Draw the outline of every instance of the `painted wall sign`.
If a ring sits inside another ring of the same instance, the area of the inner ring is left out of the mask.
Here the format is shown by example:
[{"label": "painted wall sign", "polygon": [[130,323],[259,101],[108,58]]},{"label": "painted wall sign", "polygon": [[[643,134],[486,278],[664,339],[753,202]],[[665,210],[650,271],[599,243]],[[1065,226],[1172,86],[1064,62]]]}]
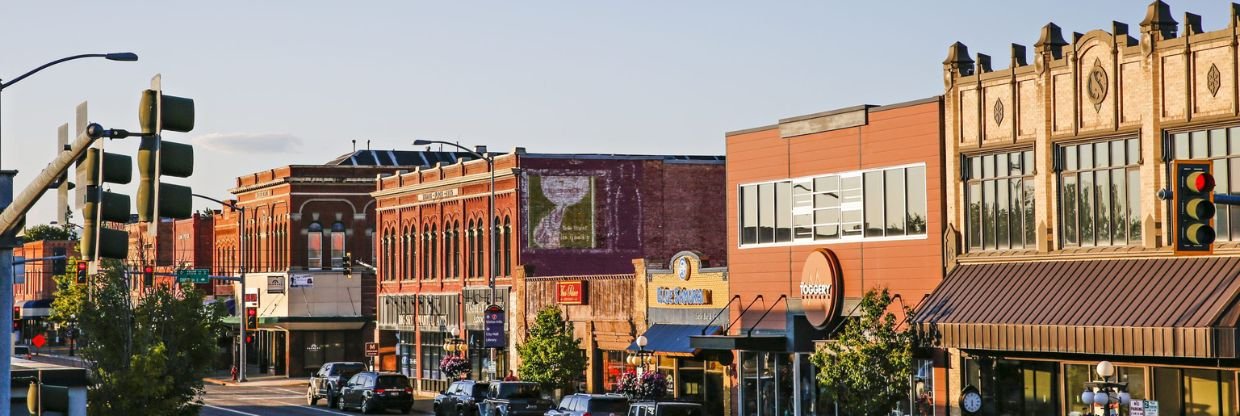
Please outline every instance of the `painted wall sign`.
[{"label": "painted wall sign", "polygon": [[454,188],[452,189],[442,190],[418,194],[417,197],[418,202],[431,201],[459,196],[459,188]]},{"label": "painted wall sign", "polygon": [[799,286],[800,296],[806,317],[811,324],[820,329],[824,329],[840,314],[842,290],[842,270],[838,259],[832,251],[825,249],[820,249],[811,252],[803,267],[801,282]]},{"label": "painted wall sign", "polygon": [[489,305],[484,314],[484,348],[506,348],[506,338],[504,333],[505,313],[504,309],[497,305]]},{"label": "painted wall sign", "polygon": [[678,287],[672,288],[660,287],[656,289],[656,298],[658,303],[670,305],[706,305],[712,303],[711,290],[698,288],[688,288]]},{"label": "painted wall sign", "polygon": [[587,283],[584,281],[562,281],[556,283],[556,295],[557,303],[561,304],[576,305],[583,305],[587,303]]},{"label": "painted wall sign", "polygon": [[590,176],[529,176],[528,183],[529,240],[531,247],[544,249],[575,248],[595,248],[594,178]]}]

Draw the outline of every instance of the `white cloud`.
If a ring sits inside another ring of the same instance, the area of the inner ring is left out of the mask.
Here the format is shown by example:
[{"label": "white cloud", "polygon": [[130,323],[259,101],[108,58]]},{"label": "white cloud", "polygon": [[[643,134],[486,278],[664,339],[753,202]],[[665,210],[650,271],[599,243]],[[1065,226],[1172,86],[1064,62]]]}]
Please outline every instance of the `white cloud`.
[{"label": "white cloud", "polygon": [[299,152],[304,142],[301,138],[285,133],[211,133],[191,139],[193,143],[210,150],[224,153],[239,154],[258,152]]}]

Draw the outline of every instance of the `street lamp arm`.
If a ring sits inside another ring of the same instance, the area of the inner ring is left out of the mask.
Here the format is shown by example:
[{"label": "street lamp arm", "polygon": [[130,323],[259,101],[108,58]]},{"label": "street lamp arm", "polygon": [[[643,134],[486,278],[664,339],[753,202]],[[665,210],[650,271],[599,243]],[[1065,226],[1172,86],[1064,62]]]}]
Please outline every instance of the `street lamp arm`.
[{"label": "street lamp arm", "polygon": [[1,90],[51,66],[67,61],[85,58],[93,58],[100,57],[112,60],[125,61],[137,61],[137,55],[130,53],[115,53],[97,54],[83,54],[66,57],[52,61],[29,71],[7,82],[0,83],[0,90]]},{"label": "street lamp arm", "polygon": [[236,210],[244,211],[244,207],[240,206],[235,202],[225,202],[208,196],[197,194],[191,194],[192,196],[207,200],[221,204],[230,208]]},{"label": "street lamp arm", "polygon": [[419,139],[414,141],[415,146],[419,145],[440,144],[451,146],[459,149],[466,153],[470,154],[481,159],[486,159],[490,163],[491,157],[478,152],[455,143],[451,142],[436,140],[423,140]]}]

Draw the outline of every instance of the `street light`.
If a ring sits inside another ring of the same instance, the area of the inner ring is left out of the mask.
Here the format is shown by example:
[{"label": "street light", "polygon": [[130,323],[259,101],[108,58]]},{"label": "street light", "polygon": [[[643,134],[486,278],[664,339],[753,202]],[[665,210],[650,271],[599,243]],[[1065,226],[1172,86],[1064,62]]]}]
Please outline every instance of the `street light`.
[{"label": "street light", "polygon": [[644,372],[648,361],[649,361],[649,357],[653,355],[653,352],[645,349],[648,344],[648,339],[643,335],[637,336],[636,343],[638,351],[628,357],[628,363],[633,366],[638,367],[640,372]]},{"label": "street light", "polygon": [[[113,61],[117,61],[130,62],[138,60],[138,56],[130,52],[123,52],[121,53],[83,54],[71,56],[55,60],[47,63],[31,70],[7,82],[0,82],[0,93],[6,88],[42,70],[60,63],[72,60],[87,58],[102,58]],[[0,141],[0,148],[2,148],[2,141]],[[1,165],[3,160],[0,160]]]},{"label": "street light", "polygon": [[1085,388],[1080,397],[1081,401],[1088,407],[1102,406],[1106,413],[1112,402],[1116,402],[1118,406],[1128,406],[1132,396],[1127,391],[1127,382],[1113,382],[1109,380],[1115,373],[1114,365],[1108,361],[1102,361],[1097,364],[1095,371],[1101,377],[1101,381],[1090,381],[1083,384]]},{"label": "street light", "polygon": [[490,304],[495,304],[495,272],[497,265],[496,239],[497,229],[494,216],[495,198],[495,179],[494,156],[488,153],[485,146],[478,146],[476,150],[472,150],[455,143],[446,141],[417,139],[413,142],[414,146],[437,144],[452,146],[486,161],[490,176],[490,187],[488,207],[488,227],[490,227],[489,241],[490,251],[489,257],[490,263],[488,270],[488,286],[491,292]]},{"label": "street light", "polygon": [[245,279],[246,265],[244,252],[246,240],[243,230],[245,214],[245,207],[238,205],[236,201],[225,202],[208,196],[197,194],[191,194],[192,196],[218,203],[238,212],[237,231],[238,236],[237,255],[239,263],[239,274],[241,290],[241,296],[234,300],[234,311],[238,319],[239,334],[238,343],[238,383],[246,381],[245,373],[246,369],[246,326],[244,312],[246,286]]}]

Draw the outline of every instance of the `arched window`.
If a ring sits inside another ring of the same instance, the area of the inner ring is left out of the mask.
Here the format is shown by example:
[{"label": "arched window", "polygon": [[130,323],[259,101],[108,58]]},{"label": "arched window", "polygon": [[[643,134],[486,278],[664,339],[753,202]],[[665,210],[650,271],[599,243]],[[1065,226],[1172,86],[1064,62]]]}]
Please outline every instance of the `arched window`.
[{"label": "arched window", "polygon": [[317,270],[323,267],[323,228],[321,224],[317,222],[312,222],[308,228],[307,241],[307,269]]},{"label": "arched window", "polygon": [[459,220],[454,220],[453,225],[453,255],[452,259],[453,265],[453,276],[451,277],[457,278],[461,277],[460,268],[462,245],[460,235],[460,227],[461,225]]},{"label": "arched window", "polygon": [[475,254],[476,272],[475,277],[481,277],[487,275],[484,268],[485,262],[484,248],[486,244],[485,221],[481,219],[479,219],[476,224],[475,233]]},{"label": "arched window", "polygon": [[423,226],[423,232],[420,237],[421,243],[421,270],[422,268],[421,277],[423,279],[430,279],[430,259],[433,255],[430,251],[430,237],[429,239],[430,227],[428,223]]},{"label": "arched window", "polygon": [[337,221],[331,225],[331,267],[334,269],[342,269],[343,265],[343,259],[345,252],[345,241],[346,234],[345,225],[341,222]]},{"label": "arched window", "polygon": [[505,215],[503,225],[503,248],[503,274],[506,276],[512,276],[512,248],[513,238],[511,226],[510,217],[506,216]]},{"label": "arched window", "polygon": [[438,246],[440,245],[439,240],[440,236],[438,232],[438,228],[436,225],[432,225],[429,235],[430,239],[430,247],[429,251],[430,263],[430,278],[434,279],[439,277],[438,262],[439,253]]},{"label": "arched window", "polygon": [[406,229],[406,233],[404,239],[407,258],[404,263],[407,271],[404,277],[405,279],[412,280],[416,278],[417,263],[416,262],[418,255],[416,234],[417,236],[417,227],[411,224],[410,227]]},{"label": "arched window", "polygon": [[475,270],[473,261],[474,255],[473,250],[475,234],[474,229],[474,222],[471,218],[466,224],[467,228],[465,232],[466,247],[465,248],[466,277],[475,277]]}]

